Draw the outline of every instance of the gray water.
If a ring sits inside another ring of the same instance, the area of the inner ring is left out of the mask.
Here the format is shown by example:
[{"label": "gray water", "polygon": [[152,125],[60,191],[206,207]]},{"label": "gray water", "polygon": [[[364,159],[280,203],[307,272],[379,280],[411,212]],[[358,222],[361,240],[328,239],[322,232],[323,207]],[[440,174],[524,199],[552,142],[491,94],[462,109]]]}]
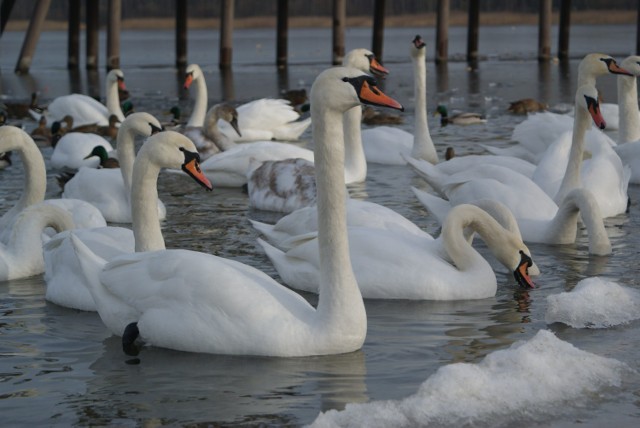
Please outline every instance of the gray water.
[{"label": "gray water", "polygon": [[[478,362],[487,354],[533,336],[540,329],[551,329],[559,338],[589,352],[621,360],[637,370],[640,366],[639,323],[602,330],[578,330],[544,323],[547,296],[572,289],[581,278],[599,275],[638,289],[640,187],[630,186],[630,212],[605,221],[614,248],[611,257],[589,256],[584,235],[570,246],[528,245],[542,273],[534,291],[520,291],[509,273],[478,242],[478,246],[497,270],[498,290],[495,298],[460,302],[366,301],[368,333],[362,350],[344,355],[288,359],[202,355],[150,348],[143,351],[139,365],[128,364],[118,339],[110,336],[97,315],[61,308],[44,300],[45,285],[41,276],[0,283],[0,408],[3,426],[108,425],[129,426],[258,424],[299,426],[312,422],[321,410],[343,409],[347,403],[405,398],[441,366],[456,362]],[[632,53],[635,30],[632,26],[577,27],[572,28],[572,60],[567,64],[538,64],[535,57],[537,39],[535,27],[481,28],[480,49],[484,59],[474,71],[458,60],[437,69],[428,54],[428,110],[443,101],[453,108],[484,112],[490,121],[482,126],[440,128],[435,118],[429,117],[432,136],[441,155],[447,146],[453,146],[458,154],[483,153],[479,143],[507,146],[512,129],[523,118],[507,115],[508,101],[532,96],[560,108],[572,103],[578,59],[587,52],[600,51],[621,57]],[[217,69],[217,33],[198,30],[190,33],[189,58],[205,69],[211,104],[224,98],[239,101],[278,95],[283,88],[309,88],[316,74],[329,65],[331,37],[329,29],[291,30],[291,65],[285,73],[276,73],[272,30],[240,30],[234,35],[234,71],[222,77]],[[280,216],[248,209],[246,195],[235,189],[216,189],[208,194],[182,176],[163,174],[158,189],[168,214],[162,228],[168,247],[209,252],[249,264],[279,278],[261,249],[248,219],[274,222]],[[148,111],[166,120],[163,112],[176,103],[190,111],[189,95],[181,90],[182,75],[173,68],[173,31],[126,32],[122,36],[122,68],[137,111]],[[44,33],[29,76],[15,76],[13,72],[23,34],[6,32],[0,40],[1,96],[27,99],[32,90],[40,90],[43,104],[55,96],[73,91],[101,93],[105,73],[66,72],[66,34]],[[621,388],[593,396],[589,407],[568,408],[555,416],[526,417],[521,426],[634,426],[638,423],[640,382],[637,377],[625,380]],[[435,236],[439,233],[434,219],[419,205],[408,186],[427,187],[407,168],[370,164],[366,184],[350,189],[353,197],[366,198],[396,210]],[[413,118],[411,70],[407,44],[420,29],[386,29],[385,62],[392,74],[383,84],[385,91],[406,105],[404,128],[410,131]],[[0,212],[4,212],[18,197],[23,184],[20,161],[0,172]],[[347,49],[369,45],[370,31],[358,28],[347,32]],[[450,51],[456,59],[464,54],[465,31],[453,28]],[[606,101],[615,102],[615,78],[603,76],[598,83]],[[49,172],[47,197],[60,197],[53,170]],[[432,28],[422,32],[428,42],[434,41]],[[36,125],[24,120],[27,130]],[[307,133],[300,144],[309,143]],[[316,296],[304,295],[313,303]]]}]

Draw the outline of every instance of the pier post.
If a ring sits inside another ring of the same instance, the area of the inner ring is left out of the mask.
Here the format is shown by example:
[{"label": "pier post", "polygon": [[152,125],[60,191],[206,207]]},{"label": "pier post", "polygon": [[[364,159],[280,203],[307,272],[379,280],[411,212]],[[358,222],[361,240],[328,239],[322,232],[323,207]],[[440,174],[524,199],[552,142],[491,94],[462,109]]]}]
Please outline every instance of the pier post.
[{"label": "pier post", "polygon": [[288,55],[288,28],[289,0],[278,0],[277,9],[277,44],[276,61],[277,67],[281,69],[287,67]]},{"label": "pier post", "polygon": [[436,49],[435,60],[436,64],[448,61],[448,34],[449,20],[450,4],[449,0],[439,0],[437,3],[437,12]]},{"label": "pier post", "polygon": [[540,0],[539,21],[538,55],[538,61],[547,61],[551,58],[550,49],[551,17],[552,4],[552,0]]},{"label": "pier post", "polygon": [[176,0],[176,25],[175,29],[176,33],[176,68],[181,69],[186,68],[187,64],[187,0]]},{"label": "pier post", "polygon": [[108,7],[107,47],[107,63],[106,65],[107,71],[120,68],[120,36],[122,7],[121,0],[109,0]]},{"label": "pier post", "polygon": [[569,55],[570,24],[570,20],[571,0],[561,0],[560,6],[559,23],[558,55],[559,60],[564,60],[568,59]]},{"label": "pier post", "polygon": [[79,67],[80,47],[80,34],[81,4],[80,0],[69,0],[69,4],[68,17],[69,21],[68,26],[68,52],[67,69],[76,69]]},{"label": "pier post", "polygon": [[332,57],[332,65],[339,65],[342,63],[345,53],[345,38],[346,16],[346,0],[333,0],[333,11],[332,34],[332,44],[333,48]]},{"label": "pier post", "polygon": [[85,17],[86,25],[86,69],[91,70],[97,69],[98,63],[99,26],[99,4],[98,0],[86,0],[86,19]]},{"label": "pier post", "polygon": [[636,47],[636,55],[640,55],[640,1],[638,4],[637,16],[637,20]]},{"label": "pier post", "polygon": [[372,51],[378,60],[382,61],[383,54],[384,30],[385,1],[386,0],[375,0],[374,7],[373,29],[372,46]]},{"label": "pier post", "polygon": [[28,73],[41,31],[48,12],[51,0],[38,0],[35,6],[28,28],[16,67],[15,72],[19,74],[24,74]]},{"label": "pier post", "polygon": [[0,37],[4,31],[14,5],[15,0],[3,0],[0,9]]},{"label": "pier post", "polygon": [[479,26],[479,0],[469,0],[468,5],[468,23],[467,46],[467,61],[471,63],[476,63],[478,59],[478,48]]},{"label": "pier post", "polygon": [[220,43],[219,66],[220,69],[231,68],[232,60],[232,41],[234,12],[234,0],[222,0],[221,4],[220,25]]}]

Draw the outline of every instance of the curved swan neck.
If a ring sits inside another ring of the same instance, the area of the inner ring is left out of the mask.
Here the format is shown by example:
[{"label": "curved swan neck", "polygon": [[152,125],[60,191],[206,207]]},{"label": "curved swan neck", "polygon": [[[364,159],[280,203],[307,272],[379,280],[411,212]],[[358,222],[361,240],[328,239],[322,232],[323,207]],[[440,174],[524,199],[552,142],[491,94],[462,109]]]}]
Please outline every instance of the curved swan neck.
[{"label": "curved swan neck", "polygon": [[362,142],[361,132],[362,110],[362,106],[356,106],[344,113],[344,121],[343,125],[344,131],[345,159],[345,181],[347,184],[363,182],[366,178],[367,170],[366,158]]},{"label": "curved swan neck", "polygon": [[132,223],[135,241],[135,252],[151,251],[165,249],[165,244],[161,230],[157,206],[158,202],[157,181],[160,170],[158,166],[145,156],[139,154],[134,163],[133,179],[131,191],[132,219]]},{"label": "curved swan neck", "polygon": [[617,90],[619,109],[619,134],[618,143],[625,143],[640,140],[640,114],[638,108],[637,81],[635,76],[629,76],[619,75],[617,79]]},{"label": "curved swan neck", "polygon": [[39,205],[34,205],[21,213],[14,224],[11,236],[8,243],[8,247],[12,248],[14,254],[18,257],[29,258],[33,257],[34,251],[41,255],[42,243],[42,233],[48,227],[54,228],[58,233],[67,230],[74,229],[74,223],[70,215],[65,211],[55,206],[43,203]]},{"label": "curved swan neck", "polygon": [[212,112],[206,115],[204,122],[203,128],[202,128],[204,136],[215,143],[218,148],[222,151],[226,151],[237,145],[229,137],[222,132],[220,130],[217,123],[220,118],[219,107],[215,105]]},{"label": "curved swan neck", "polygon": [[186,126],[203,127],[207,110],[207,101],[208,96],[206,83],[204,78],[202,75],[194,79],[195,101],[194,109]]},{"label": "curved swan neck", "polygon": [[121,109],[119,96],[118,89],[118,81],[107,81],[106,94],[106,106],[110,114],[115,114],[122,123],[125,119],[125,117]]},{"label": "curved swan neck", "polygon": [[500,244],[500,238],[505,234],[505,229],[501,227],[499,223],[488,214],[477,207],[469,206],[458,206],[451,210],[444,222],[441,235],[443,239],[444,248],[457,268],[461,271],[485,270],[493,272],[488,263],[471,245],[467,240],[463,232],[465,228],[469,228],[478,233],[490,249]]},{"label": "curved swan neck", "polygon": [[[346,200],[347,194],[344,179],[344,157],[342,117],[343,113],[322,106],[320,102],[312,106],[311,112],[313,127],[314,153],[317,187],[318,235],[320,266],[320,276],[318,312],[329,323],[337,322],[342,326],[344,320],[359,319],[359,315],[364,313],[364,305],[351,265],[347,235],[346,212]],[[353,306],[359,303],[362,306],[361,310]],[[330,328],[326,324],[323,328]]]},{"label": "curved swan neck", "polygon": [[589,114],[583,108],[576,106],[576,110],[573,130],[571,147],[567,167],[559,190],[553,200],[558,204],[561,202],[571,190],[582,187],[580,175],[584,152],[584,143],[585,135],[591,124],[591,119]]},{"label": "curved swan neck", "polygon": [[415,108],[414,139],[412,151],[412,157],[419,159],[423,159],[434,164],[438,163],[438,156],[433,143],[429,130],[427,119],[427,113],[426,64],[424,55],[420,55],[412,58],[414,69],[414,86]]}]

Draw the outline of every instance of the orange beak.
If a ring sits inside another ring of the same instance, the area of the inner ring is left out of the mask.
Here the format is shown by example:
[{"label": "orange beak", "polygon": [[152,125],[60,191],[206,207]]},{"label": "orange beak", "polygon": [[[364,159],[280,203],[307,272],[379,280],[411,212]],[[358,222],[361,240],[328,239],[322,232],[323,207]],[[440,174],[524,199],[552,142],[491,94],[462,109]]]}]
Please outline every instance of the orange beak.
[{"label": "orange beak", "polygon": [[388,75],[389,73],[388,69],[387,69],[378,62],[375,58],[371,58],[370,61],[370,71],[375,75],[382,77]]},{"label": "orange beak", "polygon": [[120,90],[124,91],[126,90],[126,86],[124,82],[124,80],[118,79],[118,86]]},{"label": "orange beak", "polygon": [[197,182],[210,191],[213,189],[212,185],[208,178],[204,174],[201,169],[198,161],[194,158],[182,165],[182,169]]},{"label": "orange beak", "polygon": [[602,130],[606,128],[606,122],[603,117],[598,103],[594,101],[595,102],[588,103],[588,110],[594,122],[598,128]]},{"label": "orange beak", "polygon": [[612,61],[609,65],[608,69],[610,73],[623,75],[634,76],[632,73],[625,69],[619,66],[616,62]]},{"label": "orange beak", "polygon": [[400,103],[386,95],[375,86],[370,86],[368,82],[364,81],[361,88],[359,95],[360,99],[364,102],[369,104],[393,108],[401,111],[405,111],[403,107]]},{"label": "orange beak", "polygon": [[192,74],[188,74],[185,79],[184,86],[185,89],[187,89],[189,88],[193,81],[193,76]]}]

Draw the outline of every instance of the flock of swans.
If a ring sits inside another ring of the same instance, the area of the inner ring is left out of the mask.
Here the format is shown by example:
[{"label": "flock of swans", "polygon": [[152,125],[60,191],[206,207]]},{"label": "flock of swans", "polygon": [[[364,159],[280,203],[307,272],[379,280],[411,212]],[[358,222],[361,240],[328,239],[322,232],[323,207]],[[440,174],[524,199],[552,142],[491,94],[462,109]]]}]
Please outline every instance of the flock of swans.
[{"label": "flock of swans", "polygon": [[[351,352],[363,346],[368,325],[363,298],[434,300],[481,299],[495,295],[498,283],[491,264],[472,246],[476,234],[522,287],[534,288],[531,277],[541,273],[525,243],[570,244],[585,227],[590,253],[603,256],[612,252],[603,219],[626,212],[628,182],[640,182],[640,132],[636,80],[640,72],[640,57],[629,57],[619,65],[607,54],[588,54],[580,64],[573,116],[543,112],[528,116],[514,131],[515,144],[507,148],[486,147],[489,154],[459,157],[440,162],[427,123],[425,44],[418,35],[409,44],[414,74],[415,121],[413,134],[387,125],[361,131],[362,104],[404,110],[401,104],[381,91],[375,78],[390,74],[367,49],[355,49],[346,56],[343,65],[320,72],[310,91],[311,115],[305,120],[284,100],[261,99],[236,107],[224,103],[209,107],[205,75],[199,65],[188,66],[184,86],[193,92],[195,102],[189,122],[166,131],[153,115],[141,111],[124,117],[117,98],[125,78],[119,69],[107,74],[106,106],[78,93],[55,99],[41,115],[49,121],[72,115],[75,124],[107,124],[113,114],[119,119],[115,150],[104,138],[71,131],[58,140],[51,159],[52,167],[78,169],[65,185],[61,200],[45,200],[46,172],[43,156],[30,135],[16,127],[0,126],[0,153],[13,151],[23,160],[25,189],[17,203],[0,218],[0,281],[44,274],[47,300],[61,306],[96,312],[110,331],[122,338],[124,352],[137,355],[140,340],[148,345],[192,352],[290,357]],[[201,252],[166,248],[159,221],[170,215],[160,200],[156,183],[163,168],[193,179],[205,188],[246,186],[251,207],[288,213],[273,225],[252,220],[252,225],[263,237],[258,241],[286,286],[247,264]],[[440,236],[431,236],[402,215],[377,203],[349,198],[346,185],[365,181],[368,162],[407,165],[428,183],[432,192],[412,188],[417,198],[442,225]],[[606,126],[598,99],[596,78],[610,74],[618,75],[620,145],[601,132]],[[117,156],[119,168],[97,168],[94,149],[97,145]],[[298,139],[312,123],[312,150],[289,143]],[[319,294],[315,308],[293,289]],[[135,138],[146,139],[136,155]],[[131,228],[106,223],[131,224]]]}]

